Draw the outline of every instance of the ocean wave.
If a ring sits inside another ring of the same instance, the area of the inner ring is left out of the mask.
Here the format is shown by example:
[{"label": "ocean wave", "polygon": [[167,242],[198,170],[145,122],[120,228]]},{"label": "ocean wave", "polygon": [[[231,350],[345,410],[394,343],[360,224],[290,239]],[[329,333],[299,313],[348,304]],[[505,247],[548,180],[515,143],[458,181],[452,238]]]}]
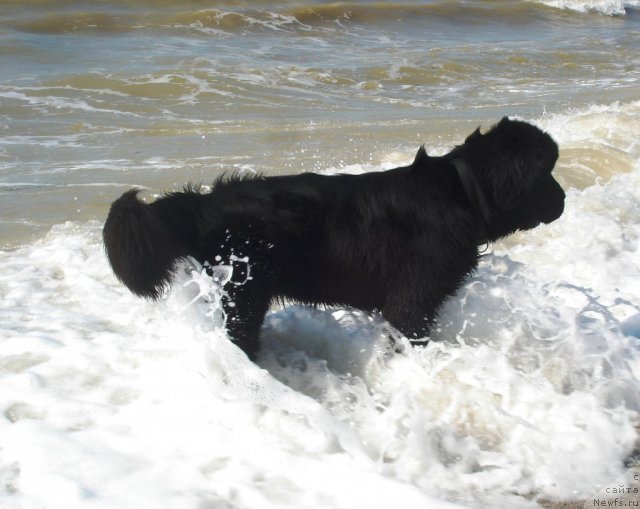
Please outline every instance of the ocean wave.
[{"label": "ocean wave", "polygon": [[[133,2],[116,3],[87,11],[83,4],[66,1],[64,12],[37,13],[32,10],[27,17],[7,18],[6,23],[22,31],[45,34],[95,32],[110,33],[137,30],[189,30],[220,34],[258,30],[281,31],[305,33],[316,30],[337,29],[349,25],[384,25],[398,22],[435,21],[461,24],[494,23],[497,17],[507,24],[529,22],[544,16],[553,18],[553,11],[570,11],[578,13],[594,12],[609,15],[624,15],[628,8],[640,6],[640,0],[525,0],[514,2],[491,0],[470,2],[446,1],[424,3],[416,2],[381,2],[361,3],[355,2],[321,3],[310,2],[300,5],[274,5],[267,1],[258,8],[252,3],[231,3],[207,4],[205,8],[199,3],[191,4],[192,8],[188,10],[189,4],[167,2],[162,4],[160,9],[145,11],[143,2],[134,9],[127,9],[137,4]],[[552,11],[544,11],[551,6]]]}]

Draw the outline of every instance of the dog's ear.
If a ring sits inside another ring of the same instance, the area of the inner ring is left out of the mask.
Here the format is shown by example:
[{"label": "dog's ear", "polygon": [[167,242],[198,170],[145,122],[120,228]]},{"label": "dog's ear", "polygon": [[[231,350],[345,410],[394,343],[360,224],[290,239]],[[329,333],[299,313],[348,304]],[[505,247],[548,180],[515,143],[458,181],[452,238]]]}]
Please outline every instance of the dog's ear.
[{"label": "dog's ear", "polygon": [[429,157],[423,144],[418,150],[418,151],[412,164],[413,167],[415,167],[429,159]]}]

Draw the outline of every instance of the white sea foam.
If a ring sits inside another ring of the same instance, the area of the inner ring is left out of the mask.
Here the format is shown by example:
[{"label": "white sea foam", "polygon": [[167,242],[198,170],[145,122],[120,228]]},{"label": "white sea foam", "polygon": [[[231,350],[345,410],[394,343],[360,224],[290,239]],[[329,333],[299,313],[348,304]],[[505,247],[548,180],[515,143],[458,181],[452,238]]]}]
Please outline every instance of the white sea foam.
[{"label": "white sea foam", "polygon": [[640,1],[636,0],[533,0],[540,3],[557,8],[571,10],[584,13],[593,12],[609,15],[624,15],[627,8],[636,8],[640,6]]},{"label": "white sea foam", "polygon": [[[394,354],[386,344],[386,324],[378,317],[343,309],[317,310],[295,307],[272,311],[265,324],[259,367],[248,361],[221,330],[216,286],[204,275],[181,272],[172,292],[159,304],[134,298],[113,278],[101,248],[99,222],[56,225],[43,240],[0,254],[0,294],[2,298],[0,377],[0,507],[164,508],[447,507],[446,499],[460,506],[536,507],[535,498],[586,499],[624,474],[624,462],[638,446],[640,395],[640,179],[636,144],[614,133],[634,105],[613,105],[539,120],[563,145],[579,145],[578,136],[590,136],[595,145],[607,143],[636,161],[621,172],[581,191],[569,189],[565,214],[556,222],[497,244],[483,260],[477,273],[444,307],[432,342],[426,349]],[[376,167],[346,168],[355,173]]]},{"label": "white sea foam", "polygon": [[26,103],[35,110],[40,112],[46,114],[60,110],[71,111],[79,111],[91,113],[105,113],[125,116],[140,117],[137,113],[125,111],[121,111],[108,108],[102,108],[89,104],[86,100],[80,99],[72,99],[61,97],[52,96],[40,97],[32,95],[28,95],[25,91],[0,90],[0,98],[13,101]]}]

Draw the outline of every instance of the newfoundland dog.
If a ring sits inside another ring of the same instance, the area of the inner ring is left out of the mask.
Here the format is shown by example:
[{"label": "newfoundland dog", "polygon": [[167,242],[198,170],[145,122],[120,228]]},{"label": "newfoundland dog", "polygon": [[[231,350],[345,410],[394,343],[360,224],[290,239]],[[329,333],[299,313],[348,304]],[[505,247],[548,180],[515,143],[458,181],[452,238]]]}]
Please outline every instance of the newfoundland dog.
[{"label": "newfoundland dog", "polygon": [[423,345],[440,304],[456,291],[478,264],[478,246],[558,218],[563,213],[565,193],[552,175],[559,148],[550,136],[533,125],[505,118],[483,135],[478,129],[447,155],[431,158],[422,146],[410,166],[358,175],[322,175],[307,173],[290,176],[220,177],[209,193],[190,187],[166,195],[152,203],[141,203],[134,188],[113,202],[102,233],[109,261],[117,277],[136,295],[157,299],[171,282],[178,260],[191,256],[203,265],[234,267],[223,301],[228,333],[252,359],[259,349],[259,333],[266,313],[274,299],[291,299],[300,303],[348,306],[371,312],[377,311],[407,338]]}]

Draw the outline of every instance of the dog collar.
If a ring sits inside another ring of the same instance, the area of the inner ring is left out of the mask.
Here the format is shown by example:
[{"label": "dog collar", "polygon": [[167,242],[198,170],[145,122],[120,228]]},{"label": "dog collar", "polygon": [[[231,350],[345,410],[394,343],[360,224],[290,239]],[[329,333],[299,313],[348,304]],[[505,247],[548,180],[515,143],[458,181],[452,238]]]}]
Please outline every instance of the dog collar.
[{"label": "dog collar", "polygon": [[465,193],[475,217],[479,232],[478,239],[478,245],[487,244],[489,241],[489,237],[491,212],[484,193],[468,165],[463,159],[458,158],[450,160],[454,166],[461,182]]}]

